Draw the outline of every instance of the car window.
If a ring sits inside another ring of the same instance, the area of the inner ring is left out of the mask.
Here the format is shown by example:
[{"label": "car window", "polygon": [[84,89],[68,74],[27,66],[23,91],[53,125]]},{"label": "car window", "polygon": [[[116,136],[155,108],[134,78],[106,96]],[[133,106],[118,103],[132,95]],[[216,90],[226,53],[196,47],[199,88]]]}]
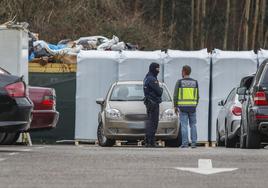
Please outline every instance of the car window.
[{"label": "car window", "polygon": [[234,88],[229,94],[225,101],[225,104],[231,102],[234,98],[236,94],[236,89]]},{"label": "car window", "polygon": [[265,67],[266,63],[262,63],[258,68],[255,76],[252,82],[251,86],[253,86],[257,84],[257,82],[258,84],[261,78],[262,74],[262,73]]},{"label": "car window", "polygon": [[163,88],[162,100],[163,102],[167,102],[172,101],[167,89],[164,85],[162,88]]},{"label": "car window", "polygon": [[268,87],[268,64],[267,64],[262,72],[261,76],[260,77],[260,85],[266,87]]},{"label": "car window", "polygon": [[[111,101],[143,101],[144,97],[143,86],[142,84],[121,84],[114,86],[110,98]],[[164,86],[163,89],[162,101],[171,101],[171,99],[166,88]]]},{"label": "car window", "polygon": [[246,87],[247,89],[248,90],[252,84],[253,82],[253,78],[254,80],[255,75],[250,75],[252,76],[249,76],[242,78],[240,83],[240,87]]}]

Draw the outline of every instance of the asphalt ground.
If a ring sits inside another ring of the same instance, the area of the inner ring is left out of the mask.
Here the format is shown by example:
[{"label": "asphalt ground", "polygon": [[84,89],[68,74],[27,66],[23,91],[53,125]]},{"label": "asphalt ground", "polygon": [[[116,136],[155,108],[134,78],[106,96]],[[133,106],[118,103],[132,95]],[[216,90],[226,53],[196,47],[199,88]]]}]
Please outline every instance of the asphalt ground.
[{"label": "asphalt ground", "polygon": [[[250,150],[218,148],[210,148],[200,147],[195,149],[165,148],[148,148],[128,146],[106,148],[90,145],[35,145],[31,147],[23,146],[0,146],[0,187],[37,188],[48,187],[52,188],[106,187],[120,188],[163,187],[198,188],[203,187],[210,188],[235,187],[266,188],[268,179],[268,149]],[[220,168],[239,168],[234,171],[208,175],[203,175],[190,172],[177,170],[176,167],[191,167],[196,168],[199,159],[212,159],[213,167]]]}]

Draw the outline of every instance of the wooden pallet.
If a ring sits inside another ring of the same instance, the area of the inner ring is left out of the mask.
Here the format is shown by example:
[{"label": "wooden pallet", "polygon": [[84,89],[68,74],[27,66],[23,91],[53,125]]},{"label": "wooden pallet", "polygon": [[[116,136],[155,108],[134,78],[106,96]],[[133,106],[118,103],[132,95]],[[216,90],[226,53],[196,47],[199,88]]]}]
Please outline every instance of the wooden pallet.
[{"label": "wooden pallet", "polygon": [[17,142],[22,144],[26,144],[28,146],[32,146],[33,145],[30,133],[28,132],[24,132],[22,133],[21,133],[20,137]]},{"label": "wooden pallet", "polygon": [[197,146],[210,147],[210,142],[208,141],[199,141],[201,142],[197,142]]},{"label": "wooden pallet", "polygon": [[210,145],[212,147],[217,147],[217,145],[216,141],[212,141]]},{"label": "wooden pallet", "polygon": [[[144,145],[144,140],[140,140],[136,142],[134,142],[131,144],[130,145],[127,141],[121,140],[116,140],[115,146],[120,146],[118,147],[126,145],[136,146],[140,147]],[[164,147],[165,147],[165,141],[159,140],[155,143],[159,146]]]},{"label": "wooden pallet", "polygon": [[[93,144],[98,145],[98,141],[96,140],[63,140],[61,141],[57,141],[57,143],[72,143],[77,146],[79,146],[81,144]],[[114,147],[115,146],[119,147],[124,146],[133,146],[142,147],[144,144],[144,140],[140,140],[136,142],[131,143],[131,144],[124,140],[116,140]],[[200,147],[207,147],[205,148],[212,147],[216,147],[216,142],[202,141],[198,142],[197,141],[197,146]],[[165,141],[159,140],[156,142],[158,146],[165,147]]]},{"label": "wooden pallet", "polygon": [[97,141],[95,140],[59,140],[55,142],[58,144],[73,144],[77,146],[79,146],[81,144],[97,144]]}]

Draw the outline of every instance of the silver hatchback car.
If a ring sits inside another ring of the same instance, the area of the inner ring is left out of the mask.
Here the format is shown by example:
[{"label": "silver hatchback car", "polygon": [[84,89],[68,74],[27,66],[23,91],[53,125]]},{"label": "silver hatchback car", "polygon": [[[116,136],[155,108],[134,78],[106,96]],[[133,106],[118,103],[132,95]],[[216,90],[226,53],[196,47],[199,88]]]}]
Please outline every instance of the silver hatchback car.
[{"label": "silver hatchback car", "polygon": [[[118,81],[113,84],[108,92],[106,99],[97,99],[96,103],[101,105],[101,111],[98,117],[98,126],[97,137],[100,146],[113,146],[116,140],[123,140],[132,141],[143,140],[145,135],[145,123],[147,120],[146,108],[143,102],[144,97],[143,88],[143,81]],[[163,89],[162,102],[160,105],[160,111],[159,124],[156,135],[156,138],[166,141],[166,146],[179,146],[180,142],[178,117],[175,113],[173,107],[172,99],[168,90],[164,83],[160,83],[160,85]]]},{"label": "silver hatchback car", "polygon": [[237,93],[237,88],[234,88],[229,94],[225,101],[224,100],[220,101],[218,105],[221,106],[217,119],[216,128],[216,137],[217,145],[220,146],[224,146],[229,148],[232,147],[236,147],[237,142],[239,142],[240,126],[241,117],[242,109],[242,105],[239,100],[239,96]]}]

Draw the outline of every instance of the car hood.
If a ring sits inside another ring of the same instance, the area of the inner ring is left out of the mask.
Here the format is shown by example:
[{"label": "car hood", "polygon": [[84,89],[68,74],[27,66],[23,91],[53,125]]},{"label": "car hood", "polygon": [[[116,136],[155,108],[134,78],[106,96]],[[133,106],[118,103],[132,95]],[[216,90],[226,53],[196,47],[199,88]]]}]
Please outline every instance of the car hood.
[{"label": "car hood", "polygon": [[[146,108],[143,102],[144,101],[109,101],[107,107],[108,108],[113,108],[119,110],[121,113],[126,114],[146,114]],[[160,114],[167,109],[172,109],[172,102],[162,102],[160,105]]]}]

